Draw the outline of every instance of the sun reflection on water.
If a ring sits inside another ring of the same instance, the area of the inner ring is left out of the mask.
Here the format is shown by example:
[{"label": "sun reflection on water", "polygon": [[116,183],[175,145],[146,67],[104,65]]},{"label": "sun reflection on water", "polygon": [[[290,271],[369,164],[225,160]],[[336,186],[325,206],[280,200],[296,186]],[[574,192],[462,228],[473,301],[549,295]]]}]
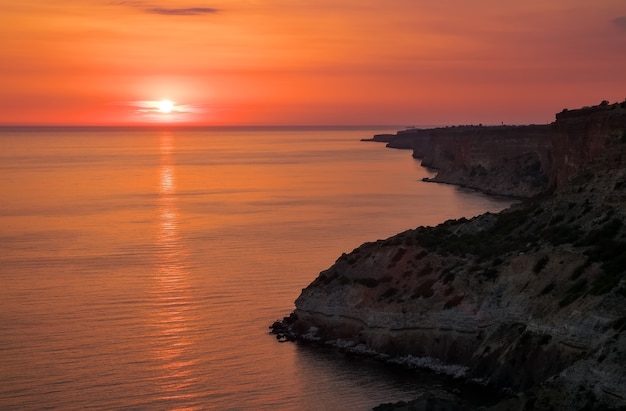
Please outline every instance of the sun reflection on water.
[{"label": "sun reflection on water", "polygon": [[156,278],[156,286],[154,292],[155,320],[154,350],[156,355],[157,380],[161,401],[176,404],[176,409],[196,409],[192,406],[198,391],[195,387],[199,380],[195,375],[194,370],[198,360],[194,352],[194,342],[191,337],[193,330],[192,324],[193,320],[191,290],[188,280],[188,270],[186,264],[186,254],[182,244],[180,233],[180,218],[177,206],[175,168],[172,156],[174,146],[173,136],[169,133],[163,133],[160,138],[160,159],[158,197],[158,228],[156,242],[158,252]]}]

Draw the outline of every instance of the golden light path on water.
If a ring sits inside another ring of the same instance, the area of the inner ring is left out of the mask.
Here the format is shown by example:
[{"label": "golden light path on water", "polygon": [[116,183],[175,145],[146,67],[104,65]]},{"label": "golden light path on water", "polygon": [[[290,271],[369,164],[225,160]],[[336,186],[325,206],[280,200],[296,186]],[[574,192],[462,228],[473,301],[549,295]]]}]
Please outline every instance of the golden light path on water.
[{"label": "golden light path on water", "polygon": [[[192,332],[189,315],[193,305],[190,286],[188,280],[189,273],[185,261],[186,257],[179,232],[180,218],[177,206],[175,168],[172,158],[174,139],[171,133],[163,133],[160,137],[160,156],[158,200],[157,265],[154,294],[156,310],[154,323],[157,328],[157,345],[154,352],[160,372],[159,383],[160,400],[164,402],[171,401],[193,403],[199,391],[190,389],[199,379],[194,376],[193,368],[199,360],[193,354],[193,342],[189,336]],[[179,409],[191,410],[197,407],[176,408]]]},{"label": "golden light path on water", "polygon": [[310,410],[364,410],[385,402],[410,399],[424,384],[395,371],[314,347],[277,343],[266,327],[290,312],[298,293],[342,253],[365,241],[387,236],[419,224],[428,224],[503,208],[504,204],[447,186],[419,183],[427,175],[406,153],[358,142],[364,130],[184,130],[44,131],[0,134],[0,243],[0,336],[0,409],[38,410],[45,409]]}]

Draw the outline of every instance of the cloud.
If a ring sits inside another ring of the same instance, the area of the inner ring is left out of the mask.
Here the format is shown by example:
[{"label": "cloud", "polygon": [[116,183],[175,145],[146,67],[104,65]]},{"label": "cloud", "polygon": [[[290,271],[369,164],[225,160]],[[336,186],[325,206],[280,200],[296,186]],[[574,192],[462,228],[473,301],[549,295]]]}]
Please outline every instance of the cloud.
[{"label": "cloud", "polygon": [[220,10],[213,8],[198,7],[190,8],[164,8],[154,7],[145,9],[145,11],[154,14],[169,15],[188,16],[195,15],[210,14],[218,12]]},{"label": "cloud", "polygon": [[622,30],[626,31],[626,16],[621,16],[612,20],[612,22],[616,25]]},{"label": "cloud", "polygon": [[144,12],[154,14],[172,16],[193,16],[217,13],[221,10],[216,8],[204,7],[174,8],[162,7],[145,3],[141,1],[119,1],[110,3],[114,5],[131,7],[142,10]]},{"label": "cloud", "polygon": [[187,104],[179,104],[175,102],[172,102],[171,111],[165,114],[161,109],[162,105],[162,101],[152,100],[143,100],[141,101],[134,101],[126,103],[126,104],[134,109],[135,114],[157,114],[161,116],[172,116],[177,114],[200,113],[203,111],[200,107]]}]

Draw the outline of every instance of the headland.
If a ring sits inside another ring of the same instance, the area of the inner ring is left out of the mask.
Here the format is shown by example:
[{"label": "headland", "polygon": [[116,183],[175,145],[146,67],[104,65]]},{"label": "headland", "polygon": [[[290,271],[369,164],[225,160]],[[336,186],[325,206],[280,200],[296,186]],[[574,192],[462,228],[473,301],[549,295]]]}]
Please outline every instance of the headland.
[{"label": "headland", "polygon": [[[341,257],[310,284],[295,301],[295,311],[271,327],[279,339],[314,342],[442,373],[507,394],[484,409],[617,409],[626,406],[626,103],[603,104],[559,113],[551,125],[490,127],[470,126],[401,131],[395,135],[375,136],[374,141],[386,141],[390,147],[410,148],[423,165],[439,170],[432,181],[463,185],[488,192],[526,198],[520,203],[498,214],[486,214],[470,219],[451,220],[434,227],[419,227],[379,241],[366,243]],[[409,404],[395,404],[380,409],[409,409]],[[462,409],[462,405],[446,402],[447,409]],[[421,397],[414,405],[427,401]]]}]

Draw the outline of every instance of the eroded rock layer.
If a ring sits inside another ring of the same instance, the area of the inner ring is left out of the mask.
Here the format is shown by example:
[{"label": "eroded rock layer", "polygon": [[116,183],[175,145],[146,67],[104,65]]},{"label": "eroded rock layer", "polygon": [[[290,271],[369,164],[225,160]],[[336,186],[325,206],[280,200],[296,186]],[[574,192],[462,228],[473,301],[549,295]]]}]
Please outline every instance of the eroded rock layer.
[{"label": "eroded rock layer", "polygon": [[[420,227],[383,240],[367,243],[342,256],[303,291],[296,301],[296,310],[274,328],[278,333],[289,338],[327,342],[356,351],[381,353],[408,363],[455,375],[515,393],[516,397],[496,407],[551,409],[571,409],[626,406],[626,127],[618,133],[611,126],[601,138],[604,149],[595,154],[595,160],[587,159],[572,167],[579,175],[553,173],[559,186],[554,192],[536,197],[501,213],[445,222],[437,227]],[[553,158],[554,164],[561,164],[564,160]]]},{"label": "eroded rock layer", "polygon": [[459,185],[480,190],[488,193],[525,198],[529,198],[547,190],[557,188],[565,184],[588,164],[605,150],[607,145],[626,128],[626,102],[610,104],[604,101],[601,105],[574,110],[564,110],[556,115],[556,122],[546,125],[506,126],[460,126],[425,129],[413,129],[403,130],[394,135],[376,135],[369,141],[388,142],[387,147],[413,150],[413,156],[421,161],[421,165],[437,170],[437,175],[428,181]]}]

